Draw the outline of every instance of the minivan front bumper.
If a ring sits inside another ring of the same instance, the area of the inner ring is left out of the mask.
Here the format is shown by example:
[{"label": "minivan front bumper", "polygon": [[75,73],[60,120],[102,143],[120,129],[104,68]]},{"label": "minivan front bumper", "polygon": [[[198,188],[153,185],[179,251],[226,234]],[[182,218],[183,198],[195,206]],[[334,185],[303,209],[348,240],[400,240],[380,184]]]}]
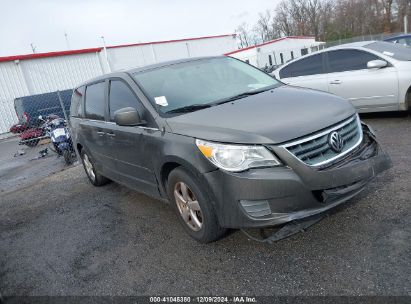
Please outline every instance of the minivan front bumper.
[{"label": "minivan front bumper", "polygon": [[272,149],[287,166],[250,170],[240,173],[232,173],[220,170],[205,173],[204,177],[211,190],[217,214],[221,225],[228,228],[244,228],[272,226],[307,217],[326,211],[348,200],[360,192],[371,179],[391,166],[390,158],[382,150],[369,131],[365,131],[369,140],[344,160],[328,168],[323,169],[313,168],[299,161],[284,149],[277,147]]}]

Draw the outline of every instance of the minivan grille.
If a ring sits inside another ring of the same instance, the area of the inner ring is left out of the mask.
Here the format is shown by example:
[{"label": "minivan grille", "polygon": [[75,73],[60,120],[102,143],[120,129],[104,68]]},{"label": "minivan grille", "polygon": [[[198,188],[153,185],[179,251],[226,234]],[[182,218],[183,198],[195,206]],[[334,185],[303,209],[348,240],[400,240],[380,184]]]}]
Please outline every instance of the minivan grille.
[{"label": "minivan grille", "polygon": [[[346,154],[360,144],[362,140],[362,130],[360,121],[358,115],[353,116],[353,117],[338,125],[316,134],[285,145],[283,146],[298,159],[311,166],[320,166],[330,162]],[[343,140],[343,149],[339,152],[335,152],[331,147],[329,141],[329,134],[335,131],[338,132]]]}]

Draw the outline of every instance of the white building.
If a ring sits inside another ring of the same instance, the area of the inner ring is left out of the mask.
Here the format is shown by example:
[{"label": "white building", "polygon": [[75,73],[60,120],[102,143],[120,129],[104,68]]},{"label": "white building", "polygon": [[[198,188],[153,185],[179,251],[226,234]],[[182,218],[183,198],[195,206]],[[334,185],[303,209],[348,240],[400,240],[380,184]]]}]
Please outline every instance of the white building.
[{"label": "white building", "polygon": [[264,68],[265,66],[280,65],[288,61],[293,59],[318,50],[324,47],[325,42],[317,42],[314,37],[294,36],[289,36],[269,41],[258,45],[256,45],[226,53],[224,54],[236,58],[249,63],[259,68]]},{"label": "white building", "polygon": [[0,57],[0,134],[8,132],[11,125],[18,121],[14,107],[14,98],[62,90],[71,89],[78,84],[91,78],[116,70],[142,66],[163,61],[191,57],[221,55],[237,49],[237,44],[235,34],[223,35],[165,41],[142,43],[107,47],[106,51],[102,48],[97,48],[16,56]]}]

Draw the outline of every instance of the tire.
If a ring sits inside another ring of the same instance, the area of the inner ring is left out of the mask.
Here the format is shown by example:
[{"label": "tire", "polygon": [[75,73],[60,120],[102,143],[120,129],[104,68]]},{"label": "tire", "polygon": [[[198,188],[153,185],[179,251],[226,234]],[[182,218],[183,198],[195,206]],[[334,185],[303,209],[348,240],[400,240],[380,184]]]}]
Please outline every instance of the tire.
[{"label": "tire", "polygon": [[63,153],[63,155],[66,165],[70,165],[72,164],[74,159],[73,152],[72,152],[68,150],[64,150]]},{"label": "tire", "polygon": [[220,226],[212,203],[200,182],[194,175],[187,170],[180,167],[175,169],[169,174],[167,182],[167,190],[172,206],[185,230],[192,238],[201,243],[207,243],[215,241],[219,239],[225,234],[226,230]]},{"label": "tire", "polygon": [[57,144],[53,142],[52,145],[53,147],[53,151],[59,155],[61,155],[62,154],[60,150],[59,149]]},{"label": "tire", "polygon": [[87,176],[89,180],[93,185],[97,187],[102,186],[108,183],[110,180],[98,173],[95,168],[92,160],[87,153],[83,149],[81,152],[81,159]]}]

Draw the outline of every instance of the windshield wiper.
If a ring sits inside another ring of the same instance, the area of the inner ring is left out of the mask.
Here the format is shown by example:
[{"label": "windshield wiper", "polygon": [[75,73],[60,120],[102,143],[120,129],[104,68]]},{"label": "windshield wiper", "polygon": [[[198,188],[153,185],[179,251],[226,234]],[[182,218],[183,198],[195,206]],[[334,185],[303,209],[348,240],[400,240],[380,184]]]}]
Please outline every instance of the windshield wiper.
[{"label": "windshield wiper", "polygon": [[274,88],[276,86],[271,86],[258,90],[248,91],[231,97],[225,98],[221,100],[214,102],[213,105],[218,105],[226,103],[253,95],[255,95],[269,90]]},{"label": "windshield wiper", "polygon": [[167,113],[186,113],[191,112],[202,109],[207,108],[213,106],[210,104],[194,104],[190,105],[179,108],[174,109],[166,112]]},{"label": "windshield wiper", "polygon": [[260,89],[244,92],[240,94],[230,97],[218,100],[218,101],[206,104],[195,104],[186,106],[168,111],[166,113],[170,114],[171,113],[186,113],[196,111],[201,109],[208,108],[213,106],[222,104],[226,103],[253,95],[255,95],[275,88],[279,86],[277,84],[275,85],[271,85],[267,87]]}]

